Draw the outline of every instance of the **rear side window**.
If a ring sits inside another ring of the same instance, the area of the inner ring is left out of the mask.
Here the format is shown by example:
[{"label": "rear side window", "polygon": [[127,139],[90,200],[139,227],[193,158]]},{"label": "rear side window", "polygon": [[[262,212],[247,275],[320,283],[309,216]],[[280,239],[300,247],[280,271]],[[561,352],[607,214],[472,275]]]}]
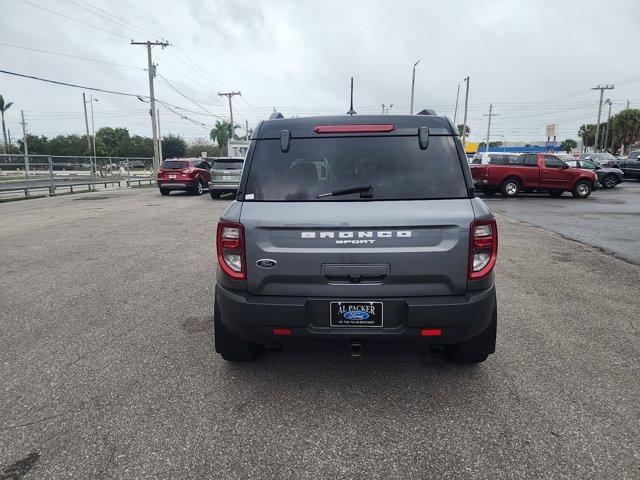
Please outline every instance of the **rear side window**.
[{"label": "rear side window", "polygon": [[161,168],[164,169],[184,169],[189,168],[189,162],[185,161],[166,160],[162,162]]},{"label": "rear side window", "polygon": [[491,154],[489,163],[492,164],[497,164],[502,165],[506,164],[506,159],[504,155],[492,155]]},{"label": "rear side window", "polygon": [[399,200],[455,198],[468,198],[465,180],[453,137],[447,136],[431,136],[427,150],[420,150],[417,136],[389,136],[385,137],[334,137],[292,139],[289,151],[285,153],[281,151],[280,140],[257,140],[245,191],[245,200],[248,195],[259,201],[362,201],[360,193],[318,198],[317,195],[355,187],[370,186],[371,200]]},{"label": "rear side window", "polygon": [[537,155],[526,155],[524,156],[523,165],[526,166],[537,166]]}]

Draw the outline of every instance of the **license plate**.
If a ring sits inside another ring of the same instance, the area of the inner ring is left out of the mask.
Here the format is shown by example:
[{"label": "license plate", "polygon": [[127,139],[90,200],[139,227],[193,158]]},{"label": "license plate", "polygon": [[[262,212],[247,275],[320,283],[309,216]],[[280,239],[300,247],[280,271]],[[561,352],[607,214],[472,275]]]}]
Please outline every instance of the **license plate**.
[{"label": "license plate", "polygon": [[362,302],[330,302],[330,327],[383,327],[383,302],[364,301]]},{"label": "license plate", "polygon": [[170,179],[175,179],[176,177],[176,175],[174,174],[169,174],[168,177]]},{"label": "license plate", "polygon": [[221,179],[221,181],[232,182],[236,180],[238,178],[234,176],[222,176]]}]

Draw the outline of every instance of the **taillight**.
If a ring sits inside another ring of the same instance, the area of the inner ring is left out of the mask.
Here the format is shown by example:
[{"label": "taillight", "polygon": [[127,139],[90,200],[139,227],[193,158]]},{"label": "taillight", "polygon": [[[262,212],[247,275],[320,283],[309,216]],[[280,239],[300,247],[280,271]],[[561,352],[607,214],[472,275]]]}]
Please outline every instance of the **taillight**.
[{"label": "taillight", "polygon": [[344,124],[342,125],[318,125],[314,126],[314,132],[320,134],[349,133],[368,133],[391,132],[396,128],[394,124]]},{"label": "taillight", "polygon": [[246,280],[245,255],[244,228],[242,224],[233,222],[219,221],[217,228],[216,242],[217,248],[217,256],[220,267],[230,278],[237,280]]},{"label": "taillight", "polygon": [[496,223],[494,219],[488,220],[477,220],[471,223],[470,227],[469,254],[469,279],[474,280],[483,278],[491,272],[495,264],[497,258],[498,238],[498,233]]}]

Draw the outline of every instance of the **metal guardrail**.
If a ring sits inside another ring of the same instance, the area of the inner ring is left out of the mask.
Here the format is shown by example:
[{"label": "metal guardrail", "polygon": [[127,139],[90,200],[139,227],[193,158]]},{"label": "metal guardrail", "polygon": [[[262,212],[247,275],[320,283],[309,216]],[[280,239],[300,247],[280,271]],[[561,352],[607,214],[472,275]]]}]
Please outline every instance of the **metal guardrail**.
[{"label": "metal guardrail", "polygon": [[1,154],[0,159],[0,194],[14,194],[22,191],[27,198],[31,196],[31,192],[37,190],[48,190],[48,195],[55,195],[58,189],[68,189],[72,194],[74,188],[86,187],[91,191],[96,190],[96,186],[104,185],[105,190],[110,185],[120,187],[124,184],[129,187],[136,183],[141,186],[144,181],[152,184],[156,179],[152,167],[152,158],[96,157],[59,156],[41,155],[23,155]]}]

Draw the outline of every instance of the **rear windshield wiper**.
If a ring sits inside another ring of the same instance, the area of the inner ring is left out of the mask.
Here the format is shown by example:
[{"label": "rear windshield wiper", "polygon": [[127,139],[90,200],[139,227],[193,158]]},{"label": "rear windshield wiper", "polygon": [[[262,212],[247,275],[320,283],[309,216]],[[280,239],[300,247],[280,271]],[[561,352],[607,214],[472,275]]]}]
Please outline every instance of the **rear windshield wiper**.
[{"label": "rear windshield wiper", "polygon": [[331,192],[319,194],[316,198],[322,198],[332,196],[338,196],[347,195],[355,193],[360,193],[361,198],[370,198],[373,196],[372,191],[372,185],[362,185],[344,189],[336,190]]}]

